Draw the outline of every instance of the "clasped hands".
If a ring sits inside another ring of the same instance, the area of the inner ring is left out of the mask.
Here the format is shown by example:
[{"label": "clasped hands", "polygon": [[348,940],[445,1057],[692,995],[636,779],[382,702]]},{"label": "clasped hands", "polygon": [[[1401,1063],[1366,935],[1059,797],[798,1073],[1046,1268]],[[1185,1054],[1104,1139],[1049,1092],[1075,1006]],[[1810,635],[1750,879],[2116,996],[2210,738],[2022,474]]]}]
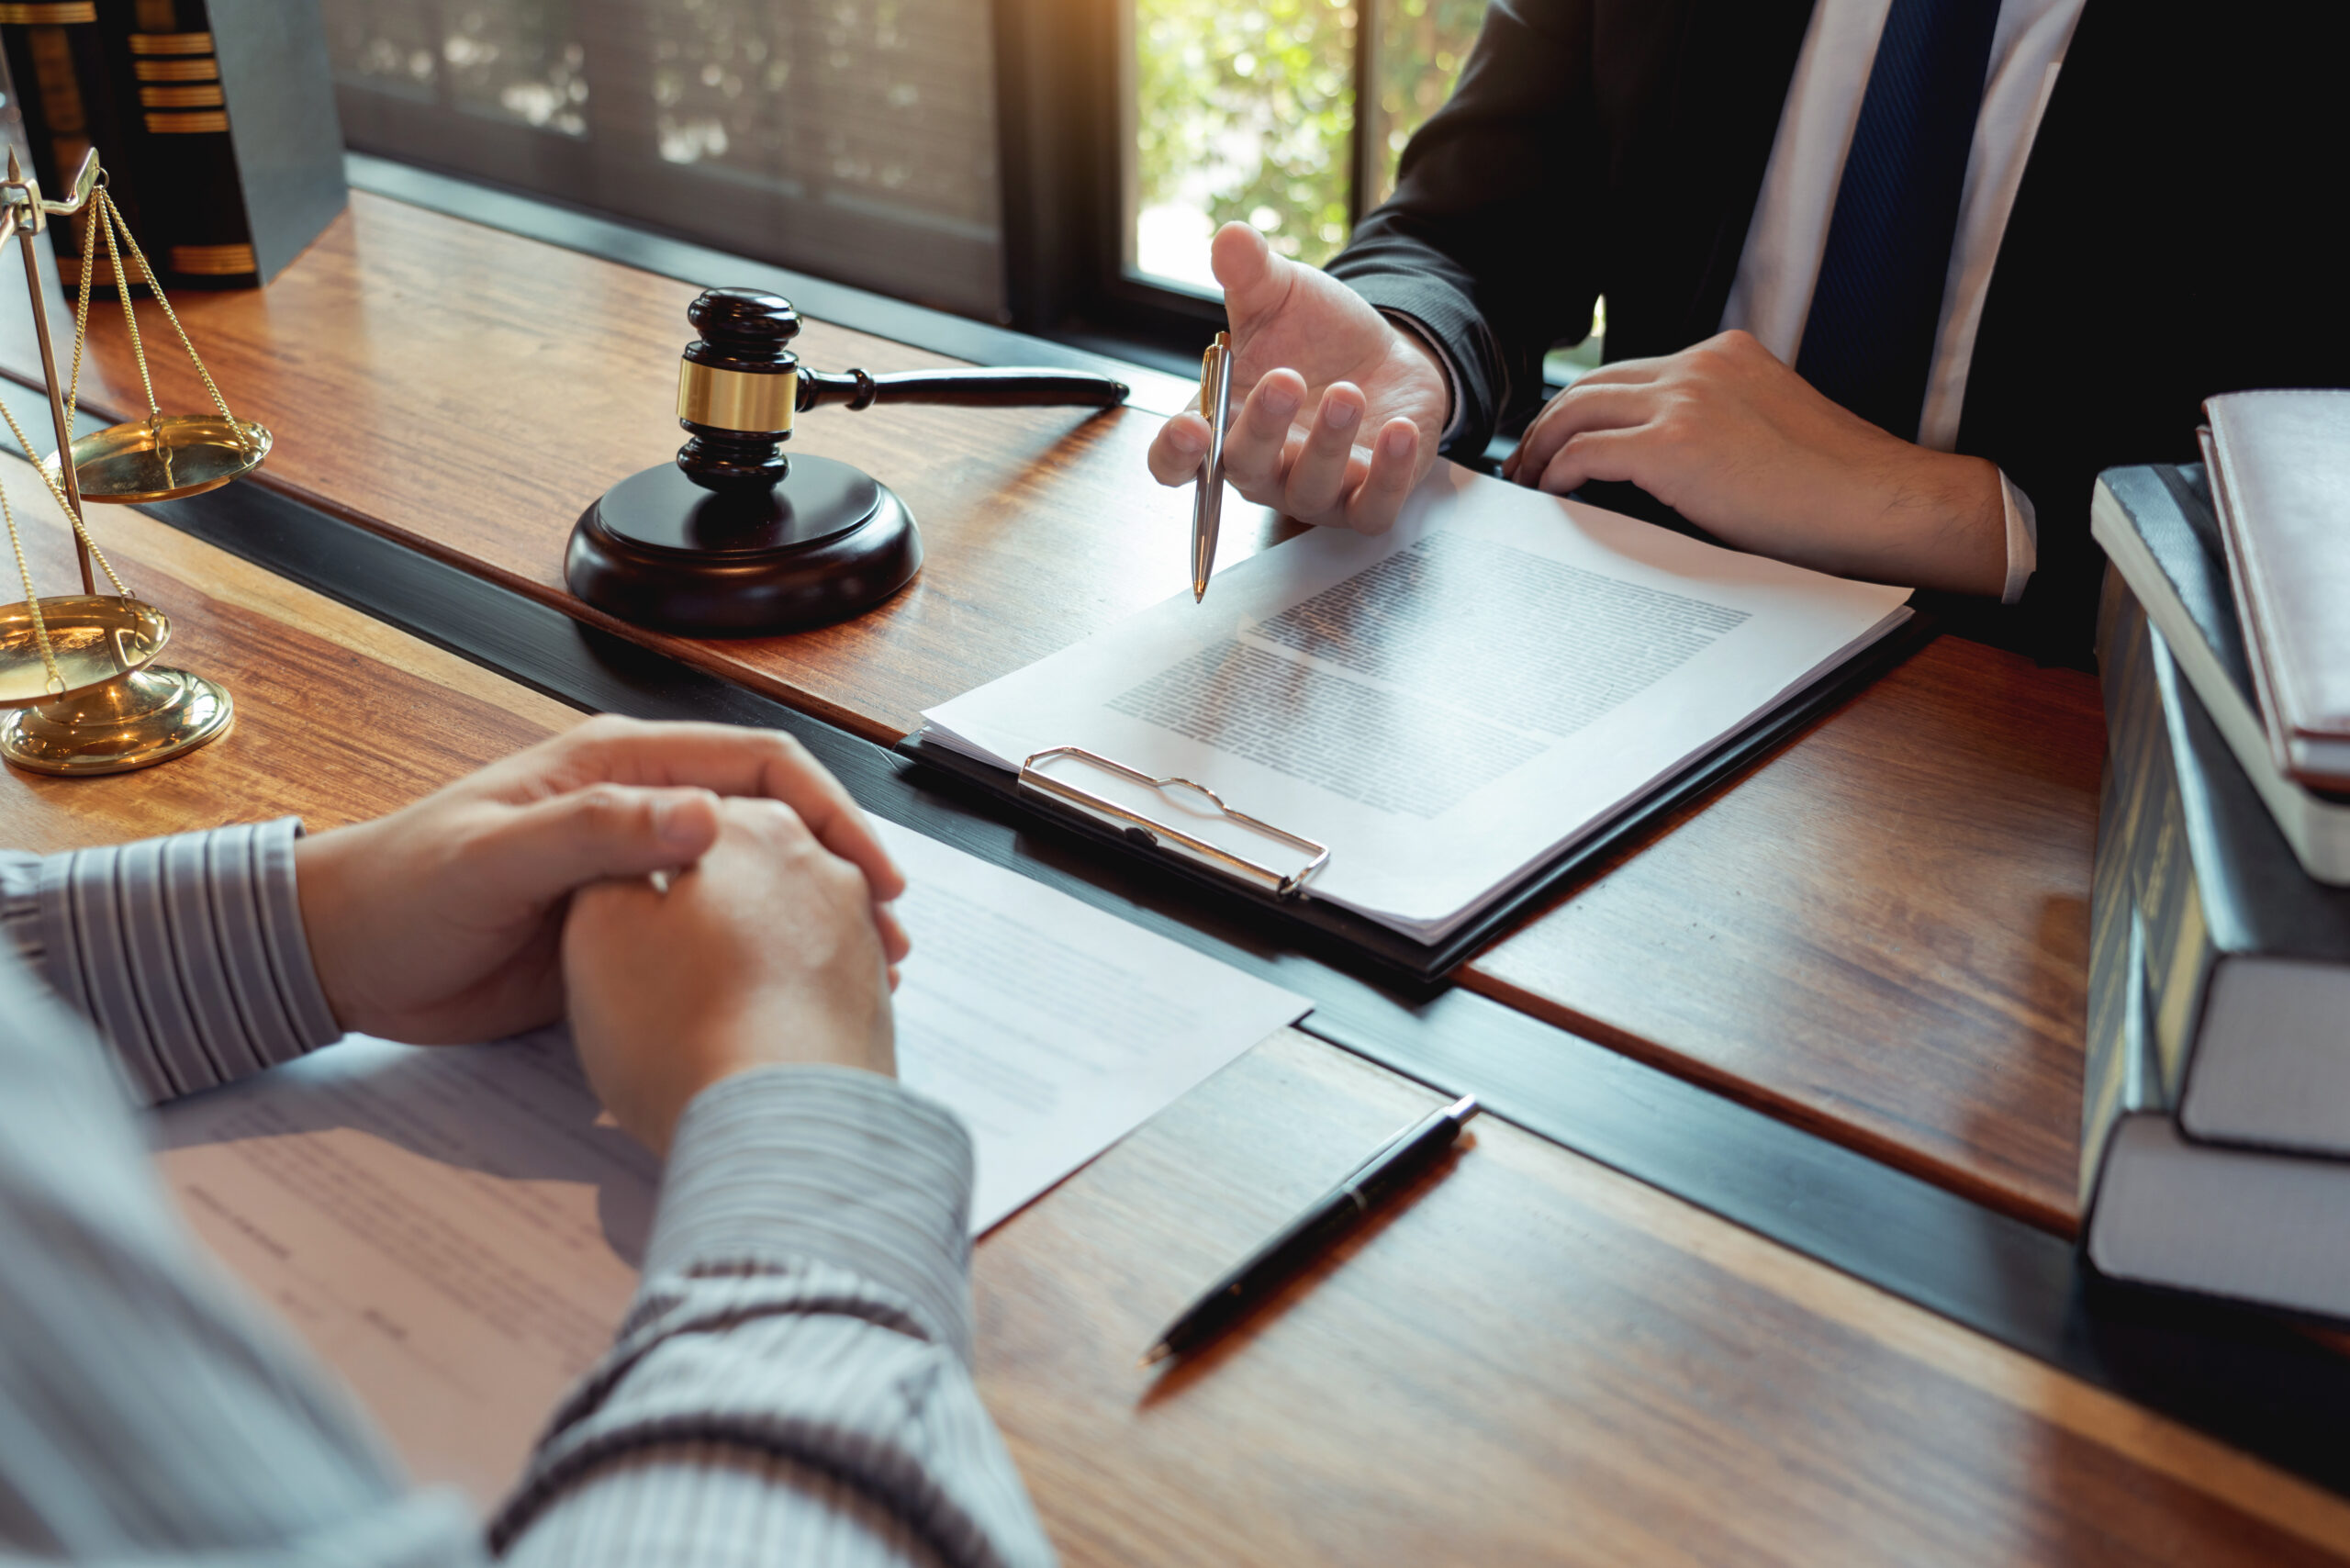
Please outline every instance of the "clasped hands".
[{"label": "clasped hands", "polygon": [[[1923,588],[1997,596],[2006,578],[2006,503],[1998,468],[1986,460],[1930,450],[1890,434],[1830,402],[1747,333],[1731,330],[1665,357],[1618,362],[1593,372],[1550,399],[1502,470],[1514,482],[1563,496],[1594,480],[1631,482],[1729,545],[1836,574]],[[1235,410],[1225,450],[1225,477],[1245,498],[1310,523],[1382,533],[1434,461],[1451,410],[1444,361],[1417,332],[1376,310],[1340,280],[1278,255],[1249,226],[1234,223],[1215,235],[1211,260],[1224,289],[1235,355]],[[1169,420],[1148,450],[1153,476],[1169,487],[1193,482],[1209,439],[1206,420],[1193,409]]]},{"label": "clasped hands", "polygon": [[[341,1026],[420,1045],[491,1040],[567,1017],[589,1081],[621,1125],[659,1151],[688,1101],[717,1080],[758,1065],[815,1061],[894,1073],[890,991],[909,944],[889,907],[905,883],[849,794],[793,739],[778,733],[711,724],[649,724],[607,716],[503,760],[387,816],[297,841],[297,886],[314,969]],[[669,872],[666,893],[650,879]]]}]

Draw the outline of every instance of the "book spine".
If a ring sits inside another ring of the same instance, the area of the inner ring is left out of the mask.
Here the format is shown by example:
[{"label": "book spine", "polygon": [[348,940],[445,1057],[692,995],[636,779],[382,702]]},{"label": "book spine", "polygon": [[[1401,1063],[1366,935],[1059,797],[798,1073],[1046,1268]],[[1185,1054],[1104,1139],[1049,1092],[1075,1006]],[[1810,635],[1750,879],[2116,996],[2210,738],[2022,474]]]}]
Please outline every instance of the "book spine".
[{"label": "book spine", "polygon": [[[134,226],[139,220],[139,186],[121,85],[107,63],[99,0],[46,0],[42,3],[0,4],[0,43],[16,92],[34,176],[52,199],[65,190],[94,146],[99,151],[111,194]],[[69,292],[79,289],[83,274],[81,218],[53,221],[49,227],[61,284]],[[95,289],[111,290],[116,281],[103,244],[97,244],[92,281]]]},{"label": "book spine", "polygon": [[2084,1133],[2078,1190],[2082,1219],[2080,1236],[2085,1250],[2093,1249],[2098,1209],[2116,1177],[2112,1152],[2120,1127],[2134,1117],[2153,1117],[2176,1124],[2161,1091],[2161,1066],[2152,1045],[2144,979],[2146,973],[2143,924],[2133,909],[2121,922],[2121,937],[2107,970],[2104,991],[2092,1001],[2091,1053],[2084,1086]]},{"label": "book spine", "polygon": [[168,286],[213,289],[257,286],[260,280],[246,201],[230,134],[230,122],[207,14],[201,0],[135,0],[129,29],[120,37],[117,58],[132,84],[139,107],[140,160],[151,195],[151,233],[141,237],[148,254]]},{"label": "book spine", "polygon": [[[2217,958],[2189,846],[2157,664],[2165,655],[2142,607],[2111,573],[2100,618],[2099,657],[2108,719],[2107,761],[2092,883],[2091,961],[2080,1191],[2086,1204],[2112,1125],[2132,1110],[2168,1110],[2177,1103],[2192,1048],[2202,997]],[[2144,1028],[2133,1031],[2129,1019],[2142,1009]]]}]

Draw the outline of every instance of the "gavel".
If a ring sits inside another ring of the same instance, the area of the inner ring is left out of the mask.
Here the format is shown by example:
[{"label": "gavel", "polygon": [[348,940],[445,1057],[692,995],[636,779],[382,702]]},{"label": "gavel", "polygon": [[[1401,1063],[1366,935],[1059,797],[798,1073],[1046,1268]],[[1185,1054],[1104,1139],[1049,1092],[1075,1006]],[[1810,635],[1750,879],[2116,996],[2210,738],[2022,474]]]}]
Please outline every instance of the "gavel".
[{"label": "gavel", "polygon": [[801,328],[799,315],[787,299],[755,288],[716,288],[698,296],[687,314],[699,336],[682,352],[676,413],[688,438],[670,463],[632,475],[589,505],[574,528],[566,555],[565,580],[581,600],[633,623],[703,635],[746,635],[799,630],[859,614],[899,592],[920,570],[923,551],[913,517],[895,493],[854,465],[813,454],[786,454],[797,414],[814,408],[921,403],[977,407],[1069,406],[1103,409],[1123,403],[1129,387],[1113,378],[1086,372],[1023,368],[871,374],[859,368],[834,375],[804,367],[789,345]]}]

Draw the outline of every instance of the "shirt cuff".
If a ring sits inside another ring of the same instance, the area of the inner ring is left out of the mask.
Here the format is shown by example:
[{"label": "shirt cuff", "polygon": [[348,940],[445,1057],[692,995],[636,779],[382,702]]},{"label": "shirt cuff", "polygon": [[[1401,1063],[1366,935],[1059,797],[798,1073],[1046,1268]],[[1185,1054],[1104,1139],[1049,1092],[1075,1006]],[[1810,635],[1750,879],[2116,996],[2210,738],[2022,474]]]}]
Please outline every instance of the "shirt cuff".
[{"label": "shirt cuff", "polygon": [[845,1067],[800,1066],[758,1069],[723,1080],[695,1097],[677,1125],[643,1272],[649,1287],[664,1273],[788,1270],[811,1261],[837,1265],[912,1304],[931,1331],[968,1363],[973,1336],[968,1282],[973,1150],[968,1134],[954,1114],[886,1078]]},{"label": "shirt cuff", "polygon": [[2036,511],[2031,500],[2002,471],[2000,475],[2005,517],[2007,572],[2000,602],[2004,605],[2017,604],[2037,566],[2037,538]]},{"label": "shirt cuff", "polygon": [[68,1003],[92,1021],[111,1044],[139,1098],[151,1104],[230,1082],[330,1043],[342,1035],[315,974],[300,914],[292,849],[302,830],[298,819],[283,819],[45,857],[32,874],[9,878],[0,921],[17,927],[17,944]]},{"label": "shirt cuff", "polygon": [[1438,363],[1446,380],[1448,421],[1439,437],[1439,445],[1449,442],[1456,436],[1464,422],[1465,415],[1460,392],[1461,383],[1460,372],[1451,355],[1436,335],[1427,325],[1407,313],[1389,308],[1380,308],[1380,313],[1395,324],[1408,330],[1429,349]]}]

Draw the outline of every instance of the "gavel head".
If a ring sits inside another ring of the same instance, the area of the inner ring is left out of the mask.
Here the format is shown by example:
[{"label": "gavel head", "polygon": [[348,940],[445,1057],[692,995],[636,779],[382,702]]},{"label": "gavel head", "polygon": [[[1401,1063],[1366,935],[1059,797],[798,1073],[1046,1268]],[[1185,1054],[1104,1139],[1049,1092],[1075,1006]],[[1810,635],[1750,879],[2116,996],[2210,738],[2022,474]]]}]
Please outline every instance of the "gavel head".
[{"label": "gavel head", "polygon": [[703,291],[686,312],[700,337],[683,350],[678,386],[677,418],[691,438],[677,452],[677,465],[693,483],[714,491],[770,487],[787,476],[790,465],[781,448],[789,436],[798,398],[800,363],[788,345],[801,329],[799,316],[787,299],[755,289],[728,287]]}]

